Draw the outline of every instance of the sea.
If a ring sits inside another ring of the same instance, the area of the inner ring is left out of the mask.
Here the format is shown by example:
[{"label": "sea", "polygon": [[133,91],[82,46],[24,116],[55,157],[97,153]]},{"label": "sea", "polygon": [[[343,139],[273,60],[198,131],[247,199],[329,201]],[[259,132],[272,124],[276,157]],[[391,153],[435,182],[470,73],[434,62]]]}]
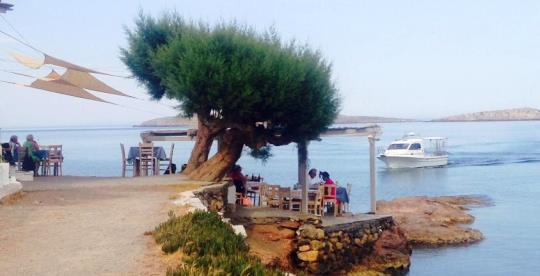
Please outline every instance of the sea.
[{"label": "sea", "polygon": [[[377,198],[383,200],[406,196],[473,195],[485,196],[491,200],[491,206],[472,208],[470,212],[476,219],[470,227],[478,229],[485,235],[485,240],[471,245],[434,248],[414,249],[409,275],[540,275],[540,121],[521,121],[517,122],[413,122],[380,124],[384,132],[376,145],[382,147],[410,132],[425,136],[443,136],[448,138],[449,165],[438,168],[398,169],[387,169],[382,162],[377,161]],[[64,175],[97,176],[119,176],[121,172],[121,160],[120,143],[124,143],[127,148],[138,145],[141,132],[150,129],[129,127],[70,127],[63,128],[0,129],[0,141],[7,141],[12,134],[18,135],[21,141],[29,133],[33,134],[40,144],[62,144],[65,158]],[[351,209],[355,212],[369,212],[369,167],[368,142],[366,137],[325,137],[320,141],[314,141],[309,144],[310,167],[329,172],[332,179],[343,185],[352,184]],[[295,144],[273,148],[271,158],[264,162],[254,159],[245,151],[239,162],[246,174],[264,177],[265,182],[291,186],[297,182],[297,150]],[[187,161],[194,142],[176,142],[173,160],[179,166]],[[171,142],[158,142],[164,147],[168,154]]]}]

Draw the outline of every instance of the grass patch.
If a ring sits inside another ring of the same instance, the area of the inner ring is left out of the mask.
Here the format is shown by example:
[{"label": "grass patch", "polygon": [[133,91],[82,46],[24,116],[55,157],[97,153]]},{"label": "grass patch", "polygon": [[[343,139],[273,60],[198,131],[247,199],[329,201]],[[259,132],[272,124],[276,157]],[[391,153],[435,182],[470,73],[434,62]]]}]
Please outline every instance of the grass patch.
[{"label": "grass patch", "polygon": [[174,253],[181,250],[183,254],[182,263],[174,269],[169,269],[167,275],[175,276],[196,275],[284,275],[282,272],[265,267],[258,258],[249,255],[249,249],[242,236],[236,235],[230,226],[222,221],[218,214],[214,212],[197,211],[181,217],[176,216],[172,213],[169,214],[169,219],[157,227],[154,232],[154,237],[157,243],[162,245],[162,250],[167,253]]}]

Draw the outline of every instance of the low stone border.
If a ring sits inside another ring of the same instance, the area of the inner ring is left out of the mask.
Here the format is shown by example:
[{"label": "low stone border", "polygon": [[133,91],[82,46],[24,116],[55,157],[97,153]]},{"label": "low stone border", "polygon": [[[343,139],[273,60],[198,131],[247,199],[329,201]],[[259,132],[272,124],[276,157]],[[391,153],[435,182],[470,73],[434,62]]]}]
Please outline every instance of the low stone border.
[{"label": "low stone border", "polygon": [[187,191],[179,193],[173,203],[176,205],[187,206],[188,208],[188,212],[192,212],[197,210],[208,211],[215,211],[219,213],[225,223],[229,223],[236,234],[246,237],[247,235],[246,231],[243,225],[236,225],[231,223],[230,219],[223,217],[223,210],[226,200],[226,190],[228,186],[227,183],[221,183],[203,187],[193,191]]},{"label": "low stone border", "polygon": [[17,182],[14,178],[9,176],[10,172],[10,167],[8,163],[0,163],[0,200],[12,194],[19,192],[22,188],[22,187],[21,183]]}]

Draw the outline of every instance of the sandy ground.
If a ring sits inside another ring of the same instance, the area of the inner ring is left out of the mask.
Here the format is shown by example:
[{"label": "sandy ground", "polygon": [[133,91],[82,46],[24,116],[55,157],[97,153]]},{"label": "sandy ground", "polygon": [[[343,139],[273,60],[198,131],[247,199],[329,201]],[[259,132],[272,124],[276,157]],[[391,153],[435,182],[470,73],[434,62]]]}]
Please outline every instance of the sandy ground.
[{"label": "sandy ground", "polygon": [[145,234],[167,218],[169,197],[179,188],[171,185],[184,182],[182,178],[177,176],[160,176],[162,177],[121,178],[42,177],[33,182],[23,184],[24,195],[20,200],[0,206],[0,275],[164,275],[167,266],[164,262],[159,249],[155,244],[151,236]]}]

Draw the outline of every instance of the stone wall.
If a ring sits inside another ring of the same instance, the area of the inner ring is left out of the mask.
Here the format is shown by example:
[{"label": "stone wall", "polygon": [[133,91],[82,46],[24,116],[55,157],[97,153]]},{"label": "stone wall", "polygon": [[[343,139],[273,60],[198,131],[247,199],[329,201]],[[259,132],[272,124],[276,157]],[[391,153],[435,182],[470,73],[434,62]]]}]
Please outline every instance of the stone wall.
[{"label": "stone wall", "polygon": [[203,202],[203,204],[207,207],[209,211],[223,212],[225,207],[227,203],[227,190],[230,185],[227,183],[219,183],[209,186],[203,187],[193,193]]},{"label": "stone wall", "polygon": [[263,263],[295,273],[301,271],[308,274],[323,275],[344,274],[351,271],[360,272],[371,272],[395,275],[401,275],[406,273],[410,264],[411,247],[402,232],[395,224],[391,217],[387,217],[364,221],[358,221],[323,227],[320,219],[309,218],[301,219],[273,218],[259,218],[250,220],[244,219],[248,236],[247,240],[252,254],[262,259]]},{"label": "stone wall", "polygon": [[[395,236],[395,245],[402,248],[397,248],[392,260],[372,258],[378,254],[376,244],[385,233],[399,231],[390,216],[382,218],[341,224],[325,227],[315,224],[305,224],[300,227],[297,232],[296,248],[293,256],[298,267],[307,272],[315,274],[339,274],[354,270],[356,266],[362,266],[369,270],[374,270],[394,274],[406,273],[410,262],[410,257],[411,250],[406,241],[404,236]],[[385,249],[393,247],[392,243],[386,242]],[[398,255],[401,255],[401,260],[396,262]],[[371,259],[371,263],[365,261]]]}]

